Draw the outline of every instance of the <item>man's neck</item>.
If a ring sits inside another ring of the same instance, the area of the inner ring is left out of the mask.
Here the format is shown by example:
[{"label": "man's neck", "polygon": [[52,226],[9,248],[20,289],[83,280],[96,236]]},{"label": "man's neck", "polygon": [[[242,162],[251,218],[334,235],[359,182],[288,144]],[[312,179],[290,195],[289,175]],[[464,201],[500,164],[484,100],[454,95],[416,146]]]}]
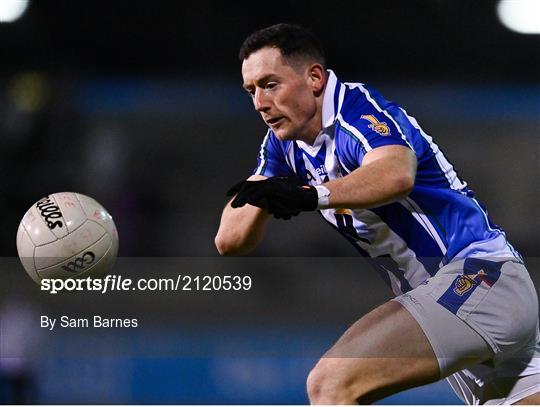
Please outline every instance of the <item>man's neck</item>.
[{"label": "man's neck", "polygon": [[310,122],[305,136],[299,137],[298,139],[310,145],[314,144],[318,136],[321,132],[323,128],[322,119],[322,110],[325,91],[326,89],[327,81],[325,81],[324,89],[322,90],[321,94],[317,97],[316,102],[317,109],[315,114]]}]

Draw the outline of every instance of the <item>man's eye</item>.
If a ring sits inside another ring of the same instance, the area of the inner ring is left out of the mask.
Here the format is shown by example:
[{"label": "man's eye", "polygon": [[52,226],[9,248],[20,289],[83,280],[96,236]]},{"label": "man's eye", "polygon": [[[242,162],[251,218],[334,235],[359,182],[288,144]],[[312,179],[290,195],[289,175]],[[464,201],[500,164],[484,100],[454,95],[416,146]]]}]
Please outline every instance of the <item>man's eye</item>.
[{"label": "man's eye", "polygon": [[278,84],[274,82],[270,82],[266,84],[265,89],[270,90],[274,89],[277,85]]}]

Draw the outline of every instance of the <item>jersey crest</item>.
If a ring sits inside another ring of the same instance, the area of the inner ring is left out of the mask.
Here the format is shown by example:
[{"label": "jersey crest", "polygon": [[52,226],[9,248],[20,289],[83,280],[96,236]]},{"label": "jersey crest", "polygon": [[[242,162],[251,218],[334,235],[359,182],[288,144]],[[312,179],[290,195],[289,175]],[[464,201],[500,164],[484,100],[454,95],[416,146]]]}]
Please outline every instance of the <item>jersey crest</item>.
[{"label": "jersey crest", "polygon": [[466,275],[462,275],[457,279],[456,280],[454,284],[454,291],[457,295],[462,296],[469,291],[474,288],[477,284],[473,279]]},{"label": "jersey crest", "polygon": [[382,136],[386,136],[390,135],[390,129],[386,122],[379,122],[375,116],[373,115],[362,115],[361,118],[367,120],[371,123],[368,127]]}]

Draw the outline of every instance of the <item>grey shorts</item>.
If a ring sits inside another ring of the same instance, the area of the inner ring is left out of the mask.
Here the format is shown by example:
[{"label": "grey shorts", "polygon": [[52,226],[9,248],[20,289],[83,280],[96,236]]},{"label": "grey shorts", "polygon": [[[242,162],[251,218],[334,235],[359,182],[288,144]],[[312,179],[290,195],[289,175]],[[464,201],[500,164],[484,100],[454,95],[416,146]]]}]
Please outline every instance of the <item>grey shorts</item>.
[{"label": "grey shorts", "polygon": [[[538,301],[535,289],[526,268],[521,264],[513,261],[487,262],[480,260],[454,262],[444,267],[424,284],[394,299],[403,305],[417,321],[426,335],[439,362],[441,378],[447,377],[453,389],[463,401],[469,404],[510,404],[540,391],[540,337],[538,325]],[[468,365],[462,370],[465,361],[476,355],[488,355],[489,360],[481,364]]]}]

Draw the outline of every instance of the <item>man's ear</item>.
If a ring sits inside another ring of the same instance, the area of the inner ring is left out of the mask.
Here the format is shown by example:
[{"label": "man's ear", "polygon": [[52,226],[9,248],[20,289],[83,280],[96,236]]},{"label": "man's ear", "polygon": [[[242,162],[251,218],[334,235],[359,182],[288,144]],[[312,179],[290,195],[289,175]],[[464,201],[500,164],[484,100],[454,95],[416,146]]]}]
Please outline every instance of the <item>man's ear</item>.
[{"label": "man's ear", "polygon": [[315,96],[320,96],[324,90],[326,79],[326,73],[322,65],[318,64],[312,64],[309,68],[308,74],[312,90]]}]

